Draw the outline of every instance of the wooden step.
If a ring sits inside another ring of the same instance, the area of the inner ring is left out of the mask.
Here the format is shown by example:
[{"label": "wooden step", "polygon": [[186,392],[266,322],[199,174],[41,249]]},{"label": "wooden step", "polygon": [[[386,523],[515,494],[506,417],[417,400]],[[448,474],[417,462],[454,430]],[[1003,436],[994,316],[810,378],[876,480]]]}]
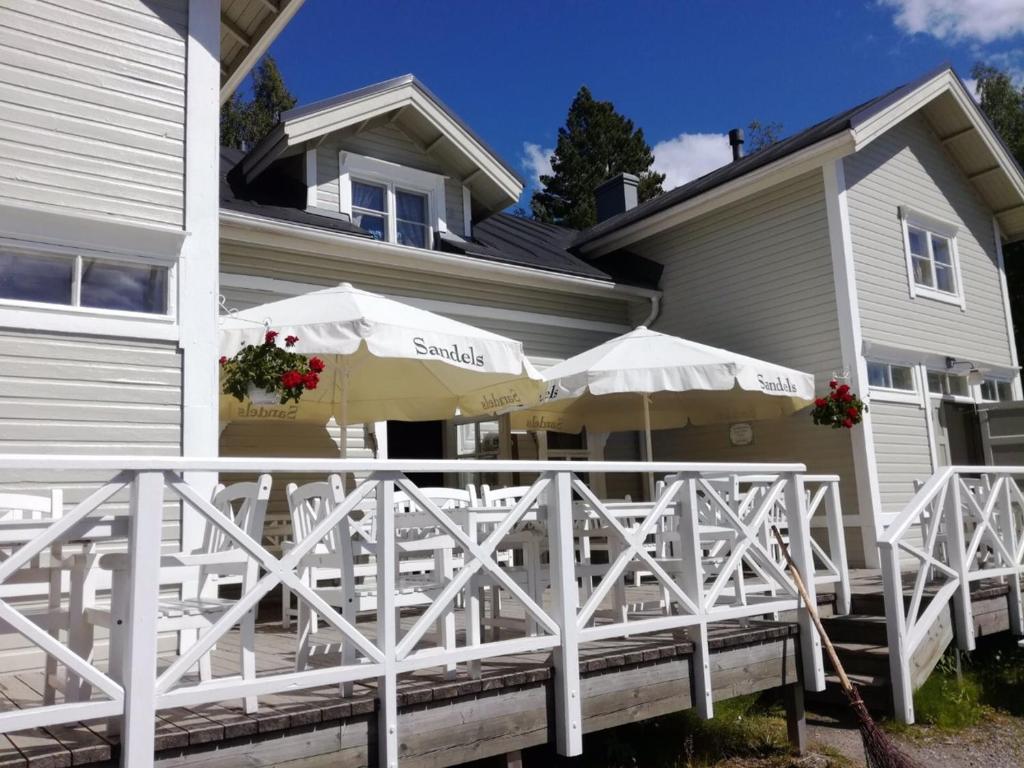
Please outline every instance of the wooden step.
[{"label": "wooden step", "polygon": [[[847,673],[872,677],[887,677],[889,673],[889,648],[885,645],[849,642],[834,643],[837,654]],[[832,668],[827,656],[825,660],[826,669]]]},{"label": "wooden step", "polygon": [[881,616],[864,614],[852,614],[843,616],[827,617],[822,618],[822,623],[831,640],[835,642],[854,642],[886,645],[888,641],[885,618]]},{"label": "wooden step", "polygon": [[[865,704],[872,713],[887,715],[891,714],[892,707],[891,688],[887,677],[882,677],[848,674],[849,679],[857,688]],[[842,707],[848,707],[848,700],[843,692],[838,676],[831,674],[826,674],[826,690],[819,692],[809,692],[805,694],[808,701],[818,705]]]}]

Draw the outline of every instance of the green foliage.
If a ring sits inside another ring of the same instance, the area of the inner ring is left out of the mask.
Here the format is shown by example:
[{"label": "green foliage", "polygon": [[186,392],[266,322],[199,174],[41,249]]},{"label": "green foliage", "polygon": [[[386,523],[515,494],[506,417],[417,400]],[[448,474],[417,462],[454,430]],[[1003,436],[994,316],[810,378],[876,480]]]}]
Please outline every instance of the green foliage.
[{"label": "green foliage", "polygon": [[257,143],[279,122],[281,113],[294,107],[296,100],[287,87],[273,57],[267,53],[253,71],[252,97],[248,102],[237,92],[222,106],[220,118],[221,145],[244,149]]},{"label": "green foliage", "polygon": [[594,190],[603,181],[620,173],[630,173],[639,176],[638,198],[641,203],[661,193],[665,176],[650,170],[654,157],[641,129],[635,128],[633,122],[617,112],[611,102],[595,100],[587,87],[582,86],[570,106],[565,125],[560,129],[552,164],[552,174],[541,176],[542,189],[535,192],[531,200],[531,209],[534,217],[541,221],[582,229],[596,224],[596,206]]},{"label": "green foliage", "polygon": [[[1015,86],[1009,74],[986,65],[978,64],[972,69],[972,76],[976,79],[981,108],[1019,164],[1024,166],[1024,88]],[[1019,355],[1024,359],[1024,241],[1004,245],[1004,258],[1011,309]]]},{"label": "green foliage", "polygon": [[980,705],[981,687],[971,674],[964,674],[958,679],[955,663],[955,654],[951,651],[946,654],[927,681],[914,694],[914,705],[917,722],[933,726],[943,730],[957,731],[976,725],[981,719],[985,708]]},{"label": "green foliage", "polygon": [[[245,400],[251,387],[279,396],[282,405],[290,401],[298,402],[305,389],[315,389],[319,382],[319,375],[324,369],[323,361],[316,357],[308,358],[304,355],[278,347],[276,342],[277,332],[267,330],[264,343],[257,345],[247,344],[231,358],[220,357],[223,392],[234,397],[241,402]],[[285,341],[289,349],[299,340],[290,335]]]},{"label": "green foliage", "polygon": [[830,392],[826,397],[817,398],[811,413],[814,424],[828,426],[834,429],[846,428],[851,429],[862,421],[863,415],[868,409],[865,403],[854,393],[850,389],[849,385],[833,380],[829,382]]},{"label": "green foliage", "polygon": [[748,154],[753,154],[778,142],[781,136],[783,125],[777,122],[771,121],[763,123],[757,120],[752,120],[748,126],[746,132],[744,145]]}]

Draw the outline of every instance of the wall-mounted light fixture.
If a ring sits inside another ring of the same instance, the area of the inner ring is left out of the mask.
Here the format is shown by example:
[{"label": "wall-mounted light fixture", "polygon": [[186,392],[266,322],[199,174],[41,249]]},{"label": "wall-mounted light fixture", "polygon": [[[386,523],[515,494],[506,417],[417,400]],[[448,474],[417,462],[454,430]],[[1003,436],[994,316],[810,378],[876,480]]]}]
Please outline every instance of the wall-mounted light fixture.
[{"label": "wall-mounted light fixture", "polygon": [[967,375],[967,383],[971,386],[976,386],[981,384],[984,377],[982,372],[972,361],[961,360],[948,356],[945,360],[947,370],[963,369],[965,366],[969,369]]}]

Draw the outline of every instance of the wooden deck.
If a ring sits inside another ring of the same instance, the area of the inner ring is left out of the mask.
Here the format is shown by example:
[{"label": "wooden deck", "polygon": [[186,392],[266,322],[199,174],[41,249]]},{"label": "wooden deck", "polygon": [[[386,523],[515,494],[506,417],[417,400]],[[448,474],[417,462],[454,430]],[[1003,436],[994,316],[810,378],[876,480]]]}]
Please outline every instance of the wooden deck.
[{"label": "wooden deck", "polygon": [[[155,732],[158,765],[221,768],[232,766],[361,766],[376,765],[377,723],[374,685],[356,683],[351,697],[343,697],[337,686],[260,697],[257,713],[246,716],[239,701],[160,711]],[[486,660],[479,680],[470,678],[463,666],[450,678],[442,668],[399,677],[400,760],[402,766],[447,766],[547,743],[554,718],[550,656],[536,653]],[[692,645],[683,634],[661,633],[581,645],[581,689],[584,733],[690,708]],[[784,686],[797,687],[799,662],[797,626],[789,622],[756,622],[714,624],[710,641],[715,699],[719,700],[750,692]],[[114,764],[118,756],[118,740],[104,722],[90,722],[0,735],[0,768],[19,766],[35,768]],[[257,627],[258,673],[291,671],[295,656],[295,635],[268,618]],[[0,709],[33,707],[42,704],[42,673],[0,676]],[[214,676],[236,674],[238,634],[233,631],[214,653]],[[336,653],[316,657],[316,664],[338,663]],[[315,637],[329,643],[333,630],[321,630]]]}]

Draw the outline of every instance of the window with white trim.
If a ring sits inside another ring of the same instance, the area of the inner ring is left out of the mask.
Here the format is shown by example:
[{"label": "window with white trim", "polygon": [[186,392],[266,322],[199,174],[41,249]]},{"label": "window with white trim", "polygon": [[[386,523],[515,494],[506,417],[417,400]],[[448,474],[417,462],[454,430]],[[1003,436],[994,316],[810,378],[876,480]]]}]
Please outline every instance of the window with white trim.
[{"label": "window with white trim", "polygon": [[915,393],[916,389],[912,366],[878,362],[868,362],[867,367],[869,387],[873,390],[881,390],[902,393]]},{"label": "window with white trim", "polygon": [[1013,400],[1013,395],[1011,381],[987,377],[982,380],[979,390],[980,399],[984,402],[1003,402]]},{"label": "window with white trim", "polygon": [[924,297],[958,305],[964,308],[964,297],[956,241],[957,227],[900,207],[900,217],[903,233],[911,298]]},{"label": "window with white trim", "polygon": [[164,316],[170,314],[171,266],[145,262],[95,257],[79,254],[63,254],[4,248],[0,248],[0,300]]},{"label": "window with white trim", "polygon": [[418,248],[432,248],[434,232],[446,231],[445,214],[445,189],[443,176],[348,152],[340,152],[339,192],[340,211],[349,215],[354,223],[366,230],[377,240]]},{"label": "window with white trim", "polygon": [[957,397],[970,398],[970,390],[966,376],[944,372],[928,370],[927,375],[929,393],[933,396]]}]

